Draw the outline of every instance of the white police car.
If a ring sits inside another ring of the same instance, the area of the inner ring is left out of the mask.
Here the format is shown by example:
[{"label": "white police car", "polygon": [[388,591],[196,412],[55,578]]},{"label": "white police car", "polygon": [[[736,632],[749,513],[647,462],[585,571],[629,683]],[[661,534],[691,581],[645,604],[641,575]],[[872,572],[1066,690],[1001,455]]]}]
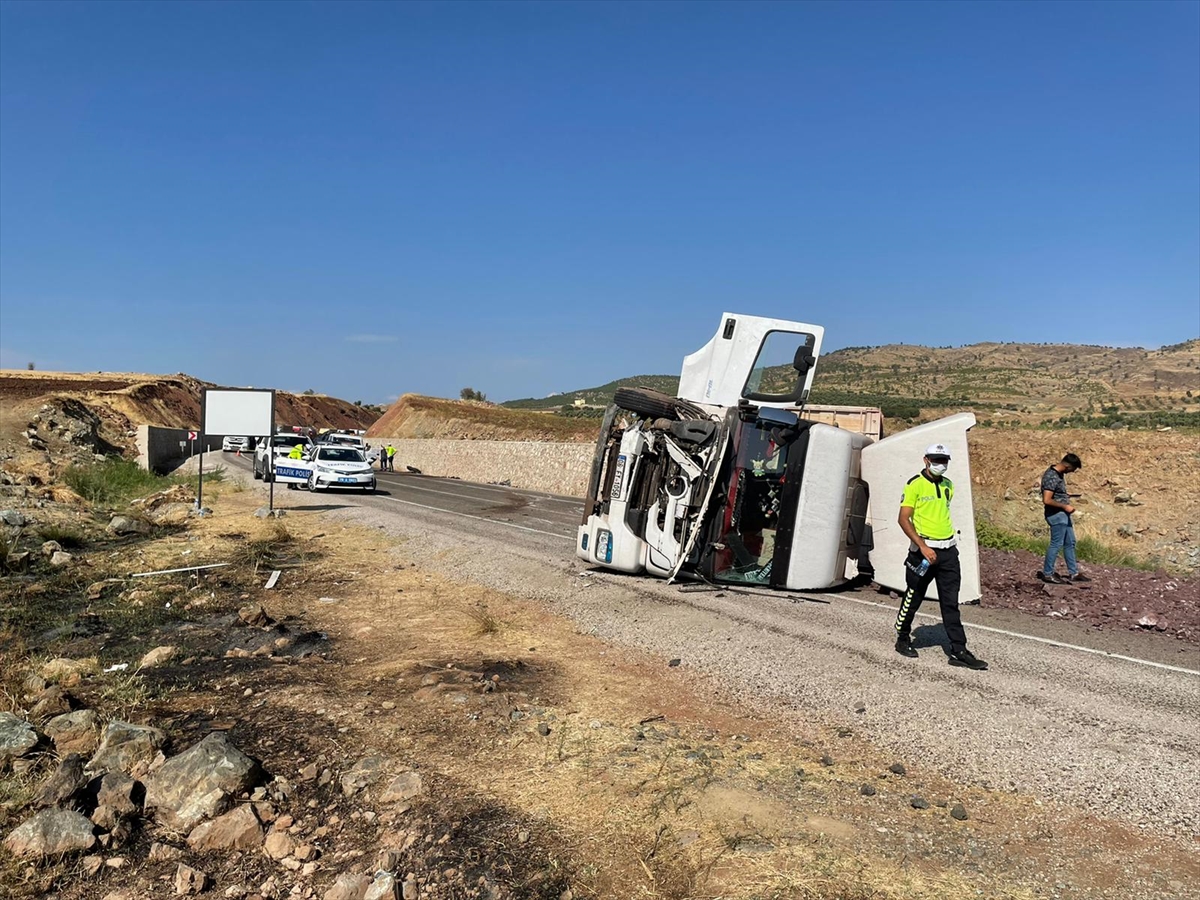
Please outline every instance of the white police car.
[{"label": "white police car", "polygon": [[[362,451],[352,447],[334,444],[318,444],[305,461],[308,470],[307,487],[312,492],[320,489],[357,487],[373,493],[377,487],[375,473]],[[277,468],[294,461],[276,460]]]}]

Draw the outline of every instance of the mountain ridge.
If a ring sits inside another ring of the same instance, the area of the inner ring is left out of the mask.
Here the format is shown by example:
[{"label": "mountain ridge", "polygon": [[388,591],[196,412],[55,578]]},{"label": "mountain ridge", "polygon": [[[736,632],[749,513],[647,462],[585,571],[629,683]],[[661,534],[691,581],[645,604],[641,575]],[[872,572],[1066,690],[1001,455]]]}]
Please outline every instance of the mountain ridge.
[{"label": "mountain ridge", "polygon": [[[1200,413],[1200,337],[1153,350],[1058,343],[983,342],[957,347],[931,347],[903,344],[843,348],[820,356],[810,402],[884,407],[885,415],[909,419],[926,417],[925,411],[969,407],[992,419],[1039,423],[1072,420],[1082,416]],[[677,375],[644,375],[615,379],[605,384],[538,398],[522,398],[499,404],[508,408],[558,412],[581,401],[584,407],[606,406],[618,387],[647,386],[673,395],[679,386]],[[768,370],[767,381],[785,382],[789,375],[785,366]]]}]

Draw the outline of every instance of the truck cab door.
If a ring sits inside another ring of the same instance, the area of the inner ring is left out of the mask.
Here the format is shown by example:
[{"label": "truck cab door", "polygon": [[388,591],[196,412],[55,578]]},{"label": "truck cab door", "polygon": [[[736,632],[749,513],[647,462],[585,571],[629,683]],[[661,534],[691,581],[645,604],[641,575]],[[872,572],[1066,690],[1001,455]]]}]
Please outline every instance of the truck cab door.
[{"label": "truck cab door", "polygon": [[696,403],[735,408],[743,399],[758,406],[793,407],[803,404],[809,395],[823,338],[823,327],[788,320],[724,313],[717,332],[703,348],[685,357],[680,379],[679,397]]},{"label": "truck cab door", "polygon": [[[967,433],[976,423],[974,413],[959,413],[900,432],[865,447],[861,453],[862,478],[868,483],[870,498],[867,518],[873,543],[869,554],[876,584],[904,593],[906,586],[904,563],[911,543],[900,529],[898,522],[900,503],[906,483],[922,470],[924,450],[932,443],[944,443],[951,451],[951,462],[946,475],[955,486],[950,513],[957,535],[962,578],[959,597],[960,604],[981,598],[978,545],[973,512],[972,484]],[[927,596],[937,598],[936,585],[931,584]]]}]

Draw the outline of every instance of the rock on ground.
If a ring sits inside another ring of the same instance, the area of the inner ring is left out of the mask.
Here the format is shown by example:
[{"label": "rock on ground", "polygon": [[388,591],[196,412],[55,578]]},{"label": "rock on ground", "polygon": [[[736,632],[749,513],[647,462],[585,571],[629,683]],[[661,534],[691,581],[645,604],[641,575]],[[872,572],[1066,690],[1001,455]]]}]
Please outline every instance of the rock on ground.
[{"label": "rock on ground", "polygon": [[219,814],[228,806],[230,795],[250,789],[262,775],[259,765],[233,745],[224,732],[213,732],[186,751],[170,759],[146,780],[146,808],[155,810],[158,817],[168,826],[182,830],[191,830],[203,819]]},{"label": "rock on ground", "polygon": [[363,900],[399,900],[400,896],[399,887],[393,875],[387,872],[381,871],[375,874],[374,879],[363,896]]},{"label": "rock on ground", "polygon": [[369,785],[374,783],[382,777],[385,761],[382,757],[374,756],[367,756],[357,761],[351,769],[342,776],[340,780],[343,792],[347,796],[351,796]]},{"label": "rock on ground", "polygon": [[51,685],[36,695],[34,699],[34,706],[29,710],[28,719],[32,722],[39,722],[54,716],[71,712],[71,698],[59,685]]},{"label": "rock on ground", "polygon": [[0,769],[9,761],[23,757],[34,750],[39,741],[38,733],[30,723],[9,712],[1,712],[0,717]]},{"label": "rock on ground", "polygon": [[323,896],[323,900],[365,900],[366,894],[373,884],[371,877],[364,874],[345,873],[340,875],[332,887],[327,890]]},{"label": "rock on ground", "polygon": [[40,675],[44,678],[55,682],[64,687],[70,687],[79,683],[84,675],[95,674],[99,672],[99,665],[96,657],[89,657],[78,659],[60,657],[48,661],[40,668]]},{"label": "rock on ground", "polygon": [[406,772],[395,777],[385,788],[380,798],[382,802],[406,801],[418,796],[424,792],[423,782],[420,774],[416,772]]},{"label": "rock on ground", "polygon": [[238,805],[229,812],[209,822],[203,822],[195,827],[189,835],[187,841],[190,848],[198,852],[213,850],[248,850],[255,849],[263,843],[263,831],[260,822],[252,809],[247,805]]},{"label": "rock on ground", "polygon": [[130,814],[141,808],[144,795],[144,788],[139,782],[122,772],[109,772],[102,777],[97,794],[97,804],[108,807],[121,814]]},{"label": "rock on ground", "polygon": [[84,772],[85,759],[82,755],[73,753],[62,759],[58,767],[43,784],[34,799],[36,805],[49,807],[69,804],[73,797],[86,786],[88,779]]},{"label": "rock on ground", "polygon": [[100,745],[86,769],[93,774],[104,774],[111,771],[130,773],[136,764],[150,762],[166,743],[166,734],[159,729],[120,721],[112,721],[106,728]]},{"label": "rock on ground", "polygon": [[99,718],[93,709],[83,709],[56,716],[48,721],[43,729],[52,742],[56,751],[62,756],[72,753],[91,754],[96,750],[99,742]]},{"label": "rock on ground", "polygon": [[38,813],[13,830],[4,841],[4,846],[17,857],[39,858],[89,850],[97,843],[93,831],[93,823],[78,812],[53,807]]},{"label": "rock on ground", "polygon": [[156,647],[144,654],[139,663],[139,669],[145,669],[154,668],[172,659],[177,654],[177,648],[170,645],[165,645]]},{"label": "rock on ground", "polygon": [[118,515],[112,518],[107,528],[109,532],[115,535],[138,534],[149,534],[152,530],[152,526],[144,520],[128,516]]},{"label": "rock on ground", "polygon": [[175,879],[175,891],[177,895],[185,895],[202,893],[207,887],[209,880],[205,873],[180,862],[177,868]]}]

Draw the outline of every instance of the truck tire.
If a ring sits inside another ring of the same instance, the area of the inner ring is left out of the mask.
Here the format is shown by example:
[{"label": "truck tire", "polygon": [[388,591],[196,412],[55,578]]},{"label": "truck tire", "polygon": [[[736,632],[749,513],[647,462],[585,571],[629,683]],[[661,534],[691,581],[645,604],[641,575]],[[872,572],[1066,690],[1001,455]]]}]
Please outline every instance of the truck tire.
[{"label": "truck tire", "polygon": [[652,419],[663,418],[677,421],[680,417],[678,407],[680,403],[678,399],[648,388],[618,388],[614,395],[614,404],[621,408]]}]

